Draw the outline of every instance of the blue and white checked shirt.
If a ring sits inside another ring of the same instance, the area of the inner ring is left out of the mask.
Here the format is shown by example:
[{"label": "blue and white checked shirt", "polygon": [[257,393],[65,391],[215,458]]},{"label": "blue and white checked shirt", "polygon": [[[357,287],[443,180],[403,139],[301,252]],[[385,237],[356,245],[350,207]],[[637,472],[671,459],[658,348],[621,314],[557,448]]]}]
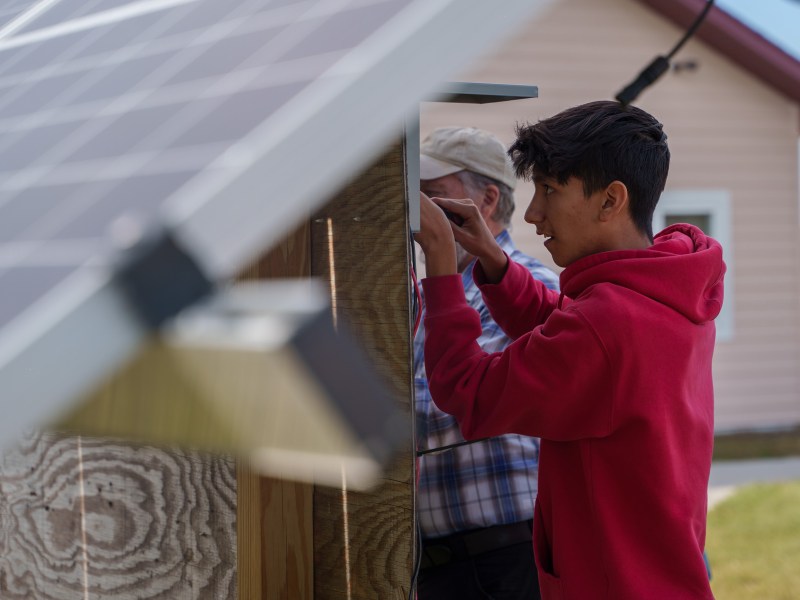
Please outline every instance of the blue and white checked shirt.
[{"label": "blue and white checked shirt", "polygon": [[[434,538],[473,529],[532,519],[536,494],[539,451],[539,439],[513,434],[421,456],[419,462],[420,475],[417,496],[417,510],[423,538]],[[428,389],[423,357],[424,343],[424,328],[421,323],[414,341],[414,363],[418,450],[425,450],[464,441],[455,418],[439,410],[434,404]],[[483,332],[477,343],[488,353],[503,350],[511,341],[492,319],[472,276],[474,261],[462,274],[467,303],[479,312]],[[504,231],[495,238],[511,259],[527,267],[536,279],[540,280],[549,288],[558,290],[558,276],[537,260],[517,250],[508,232]]]}]

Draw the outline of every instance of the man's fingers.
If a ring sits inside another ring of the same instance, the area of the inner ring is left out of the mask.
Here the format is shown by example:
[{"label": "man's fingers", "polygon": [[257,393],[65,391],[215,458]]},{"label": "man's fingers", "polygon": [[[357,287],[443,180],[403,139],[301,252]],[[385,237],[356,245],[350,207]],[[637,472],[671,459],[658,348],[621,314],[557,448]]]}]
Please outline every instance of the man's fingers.
[{"label": "man's fingers", "polygon": [[466,215],[472,209],[477,208],[474,202],[470,198],[462,199],[458,199],[434,197],[430,199],[440,207],[457,213]]}]

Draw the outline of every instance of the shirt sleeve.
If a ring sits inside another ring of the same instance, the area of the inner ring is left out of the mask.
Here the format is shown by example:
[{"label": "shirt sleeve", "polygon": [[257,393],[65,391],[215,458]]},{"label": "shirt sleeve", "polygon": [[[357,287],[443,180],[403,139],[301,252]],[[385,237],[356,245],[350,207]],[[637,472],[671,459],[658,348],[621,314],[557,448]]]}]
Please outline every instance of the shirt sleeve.
[{"label": "shirt sleeve", "polygon": [[536,280],[527,268],[509,258],[508,267],[501,281],[496,284],[486,283],[486,278],[480,263],[476,264],[473,273],[473,277],[494,320],[511,339],[516,339],[522,335],[531,331],[538,325],[544,322],[558,305],[559,293],[547,287],[543,282]]},{"label": "shirt sleeve", "polygon": [[605,349],[595,331],[577,309],[555,310],[551,307],[547,322],[522,335],[503,352],[485,353],[475,341],[481,333],[479,315],[465,302],[462,282],[456,275],[423,279],[427,301],[425,324],[426,329],[425,358],[432,398],[440,409],[456,417],[465,438],[474,439],[508,433],[516,433],[560,441],[606,436],[611,431],[613,411],[613,377]]}]

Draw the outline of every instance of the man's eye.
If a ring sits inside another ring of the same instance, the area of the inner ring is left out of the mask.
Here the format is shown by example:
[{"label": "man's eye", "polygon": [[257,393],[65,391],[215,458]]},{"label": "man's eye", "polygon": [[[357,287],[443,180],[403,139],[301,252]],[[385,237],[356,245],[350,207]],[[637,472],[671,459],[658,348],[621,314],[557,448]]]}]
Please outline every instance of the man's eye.
[{"label": "man's eye", "polygon": [[544,191],[546,195],[548,195],[554,191],[554,188],[546,184],[543,184]]}]

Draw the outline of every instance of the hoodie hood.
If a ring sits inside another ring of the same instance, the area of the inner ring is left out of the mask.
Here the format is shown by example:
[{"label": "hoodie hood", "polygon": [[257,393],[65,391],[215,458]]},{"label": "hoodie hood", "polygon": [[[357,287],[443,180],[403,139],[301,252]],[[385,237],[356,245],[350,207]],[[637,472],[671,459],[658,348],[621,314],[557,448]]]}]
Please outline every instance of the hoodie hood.
[{"label": "hoodie hood", "polygon": [[595,283],[609,283],[627,288],[672,308],[695,323],[701,323],[712,320],[719,314],[723,299],[723,279],[726,268],[722,256],[722,246],[715,240],[707,236],[697,227],[686,224],[677,224],[667,228],[655,236],[653,245],[646,249],[603,252],[585,257],[569,265],[561,274],[560,281],[563,294],[572,300]]}]

